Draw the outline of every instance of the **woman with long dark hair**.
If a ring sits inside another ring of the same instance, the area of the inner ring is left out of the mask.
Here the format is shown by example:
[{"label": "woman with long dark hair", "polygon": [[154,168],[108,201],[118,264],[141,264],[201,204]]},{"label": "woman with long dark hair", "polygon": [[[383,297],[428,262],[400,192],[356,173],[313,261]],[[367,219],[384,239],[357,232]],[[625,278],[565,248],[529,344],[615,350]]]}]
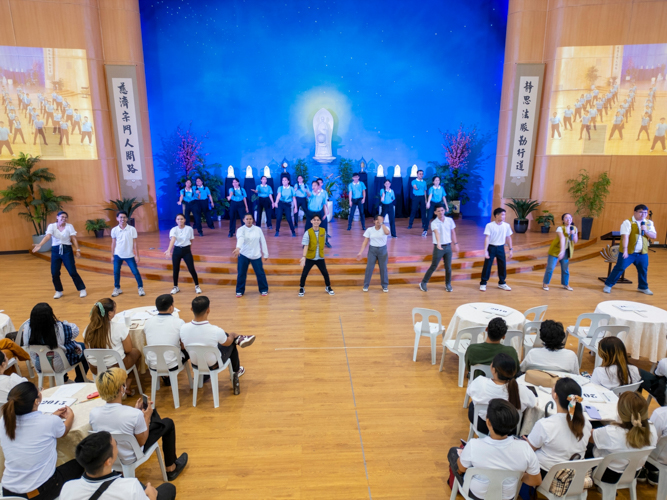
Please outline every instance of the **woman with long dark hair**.
[{"label": "woman with long dark hair", "polygon": [[305,183],[305,179],[303,175],[298,175],[296,185],[294,186],[296,205],[296,211],[294,214],[294,228],[296,229],[298,225],[298,212],[300,208],[303,212],[305,221],[308,214],[308,195],[309,191]]},{"label": "woman with long dark hair", "polygon": [[[109,298],[105,298],[95,303],[90,313],[90,322],[84,333],[84,341],[87,348],[94,349],[113,349],[119,353],[126,369],[135,365],[141,357],[141,352],[133,346],[129,333],[129,327],[122,321],[112,322],[116,312],[116,302]],[[107,367],[117,366],[115,359],[108,355],[104,360]],[[90,369],[94,375],[98,372],[95,359],[89,359]],[[133,397],[134,391],[129,390],[131,385],[128,381],[128,394]]]},{"label": "woman with long dark hair", "polygon": [[36,254],[49,238],[52,244],[51,251],[51,268],[52,280],[56,291],[54,297],[56,299],[62,297],[64,289],[60,277],[62,264],[64,264],[67,270],[82,298],[87,295],[86,288],[84,283],[77,271],[75,261],[75,255],[80,258],[80,251],[76,237],[77,232],[71,224],[67,223],[68,219],[68,212],[60,211],[57,215],[57,222],[48,225],[44,238],[37,244],[33,246],[32,252]]},{"label": "woman with long dark hair", "polygon": [[595,368],[591,377],[591,382],[605,387],[608,389],[613,389],[617,387],[635,383],[641,380],[641,376],[637,367],[629,364],[626,348],[622,340],[616,337],[605,337],[600,342],[598,348],[598,354],[602,360],[601,366]]},{"label": "woman with long dark hair", "polygon": [[[524,385],[519,385],[516,380],[518,366],[509,354],[501,353],[495,356],[491,366],[492,378],[479,376],[468,385],[467,393],[471,400],[468,410],[471,423],[473,418],[475,404],[488,405],[491,400],[497,398],[506,400],[511,404],[521,413],[527,408],[533,408],[537,402],[536,396]],[[477,425],[477,429],[482,433],[488,435],[488,429],[485,422],[486,412],[480,410]]]},{"label": "woman with long dark hair", "polygon": [[190,179],[186,179],[184,188],[180,190],[180,197],[177,203],[179,205],[183,205],[183,213],[187,225],[191,225],[190,218],[190,214],[194,214],[194,226],[200,234],[202,234],[201,221],[201,217],[197,218],[196,216],[198,207],[195,207],[194,198],[194,190],[192,187],[192,182]]},{"label": "woman with long dark hair", "polygon": [[74,459],[56,467],[58,456],[56,448],[58,438],[65,437],[73,425],[74,413],[67,405],[51,414],[44,414],[37,410],[43,396],[32,382],[24,382],[14,387],[8,394],[7,402],[2,407],[2,424],[0,428],[0,442],[5,458],[5,467],[1,482],[3,496],[17,496],[34,500],[52,500],[58,497],[65,482],[80,478],[85,470]]},{"label": "woman with long dark hair", "polygon": [[173,280],[174,286],[171,292],[172,295],[179,292],[178,281],[181,260],[184,260],[195,284],[195,292],[198,294],[202,293],[199,283],[197,273],[194,266],[194,262],[191,248],[194,235],[192,228],[186,224],[185,218],[182,214],[178,214],[176,218],[177,225],[171,229],[169,234],[170,238],[169,247],[164,253],[167,258],[172,257],[173,273]]},{"label": "woman with long dark hair", "polygon": [[[79,367],[76,368],[76,382],[86,382],[85,374],[89,368],[84,355],[84,345],[73,340],[79,335],[79,326],[65,321],[58,321],[49,303],[38,303],[32,309],[29,320],[24,327],[22,343],[25,346],[47,346],[52,349],[59,347],[63,349],[68,362],[72,366],[82,362],[84,373],[80,371]],[[58,353],[46,353],[54,371],[61,373],[64,369],[64,364]],[[31,354],[32,361],[37,371],[41,373],[40,357],[36,354]],[[64,379],[68,379],[67,373]]]},{"label": "woman with long dark hair", "polygon": [[445,213],[449,212],[449,208],[446,199],[446,193],[444,187],[440,185],[441,181],[440,176],[437,175],[433,177],[433,185],[429,188],[426,206],[428,213],[428,221],[433,220],[433,215],[436,209],[441,206],[445,208]]},{"label": "woman with long dark hair", "polygon": [[574,246],[578,241],[578,233],[577,229],[573,224],[572,214],[567,213],[562,214],[562,226],[559,226],[556,231],[556,237],[552,242],[548,252],[548,259],[543,280],[543,289],[548,291],[551,278],[556,266],[560,261],[561,271],[561,283],[564,289],[570,291],[574,290],[569,285],[569,261],[572,257],[574,252]]},{"label": "woman with long dark hair", "polygon": [[554,465],[570,460],[573,455],[578,454],[582,460],[585,455],[592,429],[591,423],[584,417],[582,403],[582,390],[578,383],[570,378],[560,378],[552,390],[552,397],[555,402],[557,414],[538,420],[526,439],[536,453],[539,460],[543,479]]},{"label": "woman with long dark hair", "polygon": [[236,220],[238,216],[242,223],[246,213],[249,213],[247,202],[247,194],[244,188],[240,187],[240,182],[238,178],[234,178],[232,181],[232,187],[229,189],[227,198],[230,202],[229,215],[230,213],[230,223],[228,237],[234,236],[236,229]]}]

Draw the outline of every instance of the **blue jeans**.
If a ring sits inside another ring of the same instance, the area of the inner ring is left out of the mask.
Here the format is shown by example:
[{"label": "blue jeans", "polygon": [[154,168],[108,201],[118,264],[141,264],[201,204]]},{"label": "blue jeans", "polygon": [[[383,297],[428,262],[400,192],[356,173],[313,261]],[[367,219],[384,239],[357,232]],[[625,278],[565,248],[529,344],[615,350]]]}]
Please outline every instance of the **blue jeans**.
[{"label": "blue jeans", "polygon": [[[62,264],[64,264],[75,285],[76,289],[80,291],[86,288],[82,279],[76,269],[73,250],[71,245],[58,245],[51,248],[51,269],[52,279],[56,292],[63,292],[63,286],[60,277]],[[62,247],[62,255],[60,253]]]},{"label": "blue jeans", "polygon": [[260,293],[268,292],[268,284],[262,263],[262,258],[254,259],[252,260],[239,253],[237,268],[237,276],[236,293],[244,294],[247,275],[249,265],[252,264],[253,269],[257,278]]},{"label": "blue jeans", "polygon": [[[544,276],[543,283],[547,285],[550,283],[552,276],[554,270],[558,263],[558,258],[551,255],[549,255],[547,264]],[[569,282],[569,260],[564,258],[560,261],[561,271],[561,284],[564,286],[568,286]]]},{"label": "blue jeans", "polygon": [[141,288],[143,287],[143,282],[141,276],[137,267],[136,261],[134,257],[125,259],[121,258],[114,254],[114,288],[120,288],[120,274],[122,263],[126,262],[128,265],[137,282],[138,287]]},{"label": "blue jeans", "polygon": [[609,287],[613,287],[621,275],[630,265],[634,264],[637,269],[639,285],[637,289],[644,290],[648,289],[647,275],[648,263],[648,254],[635,253],[629,254],[627,259],[624,258],[622,253],[619,253],[617,262],[611,273],[605,282],[605,286]]}]

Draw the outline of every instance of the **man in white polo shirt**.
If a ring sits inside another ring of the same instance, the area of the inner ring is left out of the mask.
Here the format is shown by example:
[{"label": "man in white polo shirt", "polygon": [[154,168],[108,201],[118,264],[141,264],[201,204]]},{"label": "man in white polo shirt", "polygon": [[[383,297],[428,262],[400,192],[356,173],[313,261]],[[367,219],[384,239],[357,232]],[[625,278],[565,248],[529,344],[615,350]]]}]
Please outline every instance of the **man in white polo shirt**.
[{"label": "man in white polo shirt", "polygon": [[[158,314],[149,318],[146,322],[144,327],[144,331],[147,346],[160,345],[170,345],[181,349],[181,358],[184,363],[189,358],[180,340],[180,329],[185,323],[183,320],[173,315],[174,311],[174,297],[170,294],[164,294],[157,297],[155,303]],[[167,353],[163,356],[170,370],[176,370],[178,366],[178,361],[174,353]],[[156,370],[156,355],[152,352],[146,354],[146,362],[150,370]],[[162,381],[164,385],[170,386],[171,382],[169,376],[163,376]]]},{"label": "man in white polo shirt", "polygon": [[111,248],[114,266],[114,290],[110,296],[115,297],[123,293],[120,287],[120,274],[122,263],[126,261],[137,282],[139,295],[144,296],[143,282],[137,266],[140,259],[138,251],[137,240],[138,235],[136,229],[128,224],[128,214],[124,211],[119,211],[116,218],[120,224],[113,228],[111,232],[112,243]]},{"label": "man in white polo shirt", "polygon": [[61,490],[60,498],[70,500],[89,500],[94,497],[103,500],[174,500],[176,496],[176,487],[172,484],[166,482],[155,488],[149,482],[145,487],[135,478],[124,478],[122,473],[114,471],[113,467],[118,455],[117,443],[110,433],[103,431],[90,434],[79,443],[76,448],[76,460],[86,470],[80,479],[68,481]]},{"label": "man in white polo shirt", "polygon": [[420,290],[427,292],[427,284],[440,261],[443,260],[446,274],[446,290],[452,293],[451,278],[451,269],[452,253],[451,244],[453,243],[458,253],[459,249],[455,230],[456,226],[452,218],[445,217],[445,208],[441,206],[435,210],[436,217],[431,223],[431,228],[433,240],[433,252],[431,265],[419,285]]},{"label": "man in white polo shirt", "polygon": [[494,258],[497,259],[499,283],[498,287],[509,292],[512,289],[505,283],[506,273],[506,261],[504,245],[506,241],[509,247],[509,259],[513,257],[512,240],[511,236],[513,233],[508,223],[505,222],[506,211],[501,208],[496,208],[493,213],[495,220],[487,224],[484,231],[485,236],[484,249],[485,258],[480,285],[480,291],[486,291],[486,286],[490,276]]},{"label": "man in white polo shirt", "polygon": [[[195,318],[181,327],[180,334],[181,341],[186,348],[192,344],[201,344],[219,349],[222,362],[231,361],[233,372],[233,386],[235,395],[240,394],[239,377],[243,375],[245,371],[239,360],[237,346],[244,348],[250,346],[256,340],[254,335],[249,336],[239,335],[235,333],[226,333],[222,328],[209,324],[208,317],[210,310],[210,302],[208,297],[202,295],[193,299],[191,309]],[[192,355],[191,362],[193,366],[197,366],[201,362],[206,362],[210,368],[218,368],[217,358],[210,352],[205,360],[198,360],[196,355]]]}]

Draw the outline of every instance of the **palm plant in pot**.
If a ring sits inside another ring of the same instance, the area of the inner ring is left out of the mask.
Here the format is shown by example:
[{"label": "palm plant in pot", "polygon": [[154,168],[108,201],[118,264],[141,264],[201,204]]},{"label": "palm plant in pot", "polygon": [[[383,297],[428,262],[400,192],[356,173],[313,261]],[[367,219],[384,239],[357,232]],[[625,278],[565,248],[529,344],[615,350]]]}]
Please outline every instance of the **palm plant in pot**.
[{"label": "palm plant in pot", "polygon": [[515,199],[513,198],[511,203],[505,204],[514,211],[516,216],[514,220],[514,231],[517,233],[524,233],[527,231],[529,222],[528,219],[528,215],[536,210],[539,205],[538,201],[527,199]]},{"label": "palm plant in pot", "polygon": [[92,219],[86,220],[85,227],[86,231],[90,232],[94,232],[96,238],[102,238],[104,235],[104,230],[109,228],[105,220],[100,218],[101,219]]},{"label": "palm plant in pot", "polygon": [[597,180],[591,183],[589,174],[586,169],[581,169],[578,178],[567,180],[569,187],[568,191],[575,201],[576,210],[576,214],[582,216],[581,233],[581,239],[585,240],[589,240],[592,229],[593,219],[601,215],[605,204],[605,200],[609,193],[609,188],[611,181],[606,171],[599,175]]},{"label": "palm plant in pot", "polygon": [[555,223],[554,217],[552,213],[547,210],[543,210],[541,215],[536,218],[537,223],[541,225],[541,233],[549,233],[551,225]]},{"label": "palm plant in pot", "polygon": [[122,211],[127,212],[128,222],[131,226],[135,226],[135,221],[132,215],[135,210],[145,204],[143,201],[136,202],[136,198],[121,198],[123,199],[110,200],[109,203],[113,206],[105,209],[114,213],[114,219],[116,212]]}]

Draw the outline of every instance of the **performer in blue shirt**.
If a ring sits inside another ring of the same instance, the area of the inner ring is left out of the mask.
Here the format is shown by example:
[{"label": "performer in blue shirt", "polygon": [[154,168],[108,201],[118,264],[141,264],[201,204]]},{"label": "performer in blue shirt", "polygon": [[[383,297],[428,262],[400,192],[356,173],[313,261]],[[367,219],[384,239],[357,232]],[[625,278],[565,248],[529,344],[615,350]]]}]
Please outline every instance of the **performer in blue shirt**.
[{"label": "performer in blue shirt", "polygon": [[[214,203],[209,188],[205,187],[201,178],[197,178],[195,181],[195,185],[194,198],[199,207],[200,214],[205,217],[209,229],[214,229],[211,213],[209,207],[209,201],[210,203],[210,208],[214,208]],[[204,235],[200,230],[200,236]]]},{"label": "performer in blue shirt", "polygon": [[608,140],[611,140],[616,131],[618,131],[621,140],[624,138],[622,133],[623,127],[623,117],[619,110],[616,114],[613,120],[612,127]]},{"label": "performer in blue shirt", "polygon": [[563,114],[563,120],[564,130],[567,130],[568,124],[570,128],[571,131],[572,129],[572,118],[574,111],[570,108],[569,104]]},{"label": "performer in blue shirt", "polygon": [[[321,227],[326,231],[328,227],[328,222],[327,217],[328,209],[327,205],[328,197],[326,191],[324,191],[318,181],[317,179],[311,183],[312,191],[308,191],[308,209],[307,220],[305,228],[306,233],[312,226],[312,220],[315,215],[317,215],[321,222]],[[329,245],[327,241],[324,245]]]},{"label": "performer in blue shirt", "polygon": [[278,238],[283,215],[285,214],[288,223],[293,237],[296,237],[293,221],[293,213],[297,213],[297,208],[294,188],[290,186],[289,177],[286,176],[281,178],[282,185],[277,190],[276,199],[273,206],[276,208],[276,231],[275,236]]},{"label": "performer in blue shirt", "polygon": [[199,204],[194,202],[194,190],[192,187],[192,182],[190,179],[186,179],[184,188],[180,190],[180,197],[177,204],[183,206],[183,213],[187,225],[191,225],[190,213],[194,216],[194,226],[197,230],[199,235],[203,236],[201,221],[201,215],[199,212]]},{"label": "performer in blue shirt", "polygon": [[308,206],[308,189],[306,185],[306,181],[302,175],[297,175],[297,184],[294,186],[295,194],[296,209],[294,215],[294,228],[296,229],[298,225],[298,212],[300,208],[303,212],[304,218],[307,222]]},{"label": "performer in blue shirt", "polygon": [[227,198],[230,202],[230,223],[228,237],[233,237],[236,231],[236,223],[237,215],[241,223],[246,213],[249,213],[247,203],[247,195],[246,190],[240,187],[240,182],[238,178],[234,178],[232,182],[233,187],[229,189]]},{"label": "performer in blue shirt", "polygon": [[365,229],[365,220],[364,205],[366,197],[366,187],[364,183],[359,181],[359,174],[355,172],[353,175],[353,182],[348,185],[348,190],[350,211],[348,219],[348,225],[347,230],[350,231],[354,215],[357,209],[359,210],[361,226],[364,231]]},{"label": "performer in blue shirt", "polygon": [[427,231],[428,225],[426,206],[426,193],[427,183],[423,180],[424,170],[417,170],[417,179],[414,179],[411,183],[412,205],[408,229],[411,229],[418,210],[421,210],[422,226],[423,232],[422,236],[426,237],[428,233]]},{"label": "performer in blue shirt", "polygon": [[267,184],[269,179],[265,176],[262,176],[260,182],[261,182],[257,189],[253,189],[250,191],[257,193],[258,197],[257,218],[257,227],[261,227],[262,212],[266,213],[266,224],[268,229],[272,229],[272,213],[271,209],[274,205],[273,192],[273,188]]},{"label": "performer in blue shirt", "polygon": [[640,138],[642,131],[646,132],[647,140],[650,140],[649,129],[649,127],[651,120],[648,112],[645,112],[644,115],[641,120],[641,124],[639,132],[636,140],[638,141]]},{"label": "performer in blue shirt", "polygon": [[426,205],[428,212],[428,219],[429,223],[433,218],[433,214],[438,207],[444,207],[446,214],[449,210],[446,199],[446,193],[444,188],[440,184],[441,180],[439,176],[435,175],[433,179],[433,184],[431,188],[429,188]]},{"label": "performer in blue shirt", "polygon": [[397,237],[395,223],[395,202],[396,198],[394,192],[391,188],[391,180],[387,179],[384,183],[384,188],[380,190],[382,216],[388,215],[390,224],[391,235],[394,239]]}]

